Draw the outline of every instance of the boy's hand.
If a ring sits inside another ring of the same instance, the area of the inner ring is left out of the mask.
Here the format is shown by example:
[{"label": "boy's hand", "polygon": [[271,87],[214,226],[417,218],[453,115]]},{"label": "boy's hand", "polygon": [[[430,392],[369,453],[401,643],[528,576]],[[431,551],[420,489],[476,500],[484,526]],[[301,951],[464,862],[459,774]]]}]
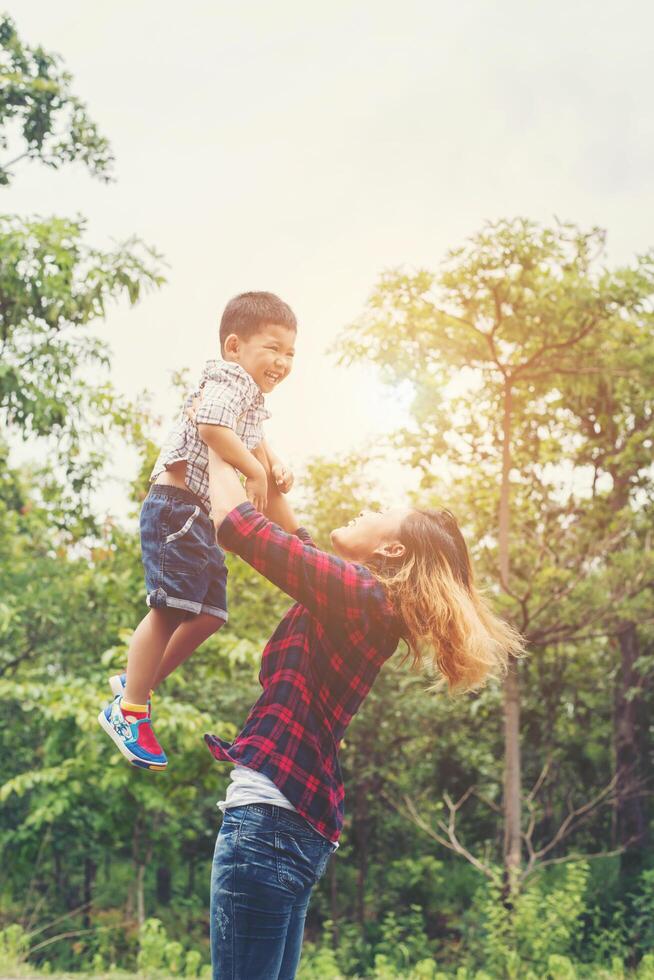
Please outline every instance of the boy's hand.
[{"label": "boy's hand", "polygon": [[259,512],[264,512],[267,505],[268,478],[264,467],[260,466],[256,476],[251,476],[246,478],[245,485],[246,494],[248,499]]},{"label": "boy's hand", "polygon": [[283,493],[288,493],[292,487],[294,482],[294,476],[290,469],[280,462],[275,462],[271,468],[271,474],[277,488]]},{"label": "boy's hand", "polygon": [[196,422],[197,411],[200,406],[201,402],[201,398],[197,395],[186,407],[185,412],[187,417],[194,423]]}]

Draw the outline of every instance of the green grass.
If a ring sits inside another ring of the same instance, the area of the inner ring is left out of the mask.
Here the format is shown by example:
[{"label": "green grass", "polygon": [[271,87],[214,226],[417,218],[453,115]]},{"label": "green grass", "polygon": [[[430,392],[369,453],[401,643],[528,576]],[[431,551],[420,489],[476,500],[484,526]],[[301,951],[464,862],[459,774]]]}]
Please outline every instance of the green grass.
[{"label": "green grass", "polygon": [[77,973],[36,973],[32,971],[19,972],[1,973],[1,980],[144,980],[143,974],[137,974],[120,971],[116,971],[109,973],[96,974],[75,972]]}]

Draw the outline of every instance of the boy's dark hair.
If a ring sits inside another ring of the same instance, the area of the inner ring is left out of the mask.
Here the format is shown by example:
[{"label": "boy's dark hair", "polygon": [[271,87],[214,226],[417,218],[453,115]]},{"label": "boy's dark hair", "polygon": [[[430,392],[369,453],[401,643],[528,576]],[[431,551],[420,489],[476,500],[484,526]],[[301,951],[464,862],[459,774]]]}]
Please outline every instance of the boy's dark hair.
[{"label": "boy's dark hair", "polygon": [[297,319],[289,306],[273,293],[261,291],[259,292],[248,292],[237,295],[228,302],[222,315],[219,332],[221,351],[223,350],[225,340],[231,334],[235,334],[239,337],[246,340],[258,332],[267,324],[281,325],[295,331],[297,330]]}]

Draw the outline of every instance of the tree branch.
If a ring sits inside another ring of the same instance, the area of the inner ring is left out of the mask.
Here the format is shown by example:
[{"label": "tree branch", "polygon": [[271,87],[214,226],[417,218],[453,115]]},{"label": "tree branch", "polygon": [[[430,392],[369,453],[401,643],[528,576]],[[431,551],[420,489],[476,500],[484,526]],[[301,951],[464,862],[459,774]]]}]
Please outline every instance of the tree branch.
[{"label": "tree branch", "polygon": [[615,789],[618,777],[616,772],[607,785],[588,801],[579,807],[571,809],[560,825],[558,829],[549,842],[538,850],[534,851],[534,862],[541,862],[541,859],[572,833],[587,816],[602,805],[606,803]]},{"label": "tree branch", "polygon": [[525,799],[529,802],[533,802],[545,781],[551,767],[552,759],[550,755],[546,760],[538,777],[534,785]]},{"label": "tree branch", "polygon": [[37,929],[29,932],[27,938],[30,939],[66,919],[74,916],[88,909],[92,905],[92,901],[88,901],[65,913]]},{"label": "tree branch", "polygon": [[446,793],[444,798],[450,812],[447,826],[439,821],[438,825],[447,836],[440,834],[429,825],[419,814],[413,801],[407,795],[403,795],[406,811],[399,807],[396,802],[384,795],[385,801],[401,815],[406,816],[420,829],[439,844],[463,857],[484,876],[495,882],[499,882],[499,877],[497,871],[477,858],[457,839],[455,825],[457,811],[474,791],[474,786],[471,786],[455,805]]},{"label": "tree branch", "polygon": [[[589,323],[575,334],[563,341],[545,345],[514,370],[514,378],[523,377],[528,369],[533,365],[539,362],[545,354],[555,350],[559,350],[568,349],[576,344],[591,332],[599,320],[593,318]],[[552,368],[552,372],[556,373],[556,368]]]},{"label": "tree branch", "polygon": [[530,619],[532,623],[553,603],[569,595],[588,574],[588,562],[604,555],[608,552],[615,550],[616,545],[629,535],[630,528],[621,528],[613,534],[603,539],[593,548],[584,550],[582,557],[581,565],[572,581],[565,584],[551,592],[541,605],[531,612]]},{"label": "tree branch", "polygon": [[502,375],[506,377],[507,371],[506,367],[501,363],[497,355],[493,338],[494,330],[490,334],[482,330],[473,323],[464,318],[436,307],[434,307],[435,312],[439,315],[454,321],[470,329],[488,344],[492,354],[494,363]]},{"label": "tree branch", "polygon": [[0,664],[0,678],[8,671],[27,659],[28,659],[31,654],[35,652],[35,647],[30,645],[14,658],[4,663]]},{"label": "tree branch", "polygon": [[12,166],[19,162],[26,157],[30,157],[30,152],[29,150],[20,154],[16,157],[6,163],[0,163],[0,169],[7,171]]},{"label": "tree branch", "polygon": [[588,853],[583,853],[573,852],[567,855],[549,859],[540,862],[536,865],[526,869],[522,876],[522,881],[525,881],[529,876],[545,867],[575,861],[583,861],[616,856],[626,851],[637,838],[633,837],[623,844],[609,851]]},{"label": "tree branch", "polygon": [[97,932],[97,927],[89,928],[77,930],[73,930],[62,933],[43,941],[35,946],[31,947],[29,951],[30,955],[39,950],[53,943],[63,939],[70,938],[90,933],[91,932]]}]

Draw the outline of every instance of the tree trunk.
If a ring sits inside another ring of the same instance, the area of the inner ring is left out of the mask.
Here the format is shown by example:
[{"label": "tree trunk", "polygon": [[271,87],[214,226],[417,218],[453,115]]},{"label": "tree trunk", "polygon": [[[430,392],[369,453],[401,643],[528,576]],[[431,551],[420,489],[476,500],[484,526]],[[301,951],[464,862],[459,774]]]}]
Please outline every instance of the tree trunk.
[{"label": "tree trunk", "polygon": [[367,788],[364,782],[360,781],[357,786],[355,793],[355,801],[353,819],[353,835],[356,847],[357,857],[356,902],[356,919],[363,930],[365,926],[365,890],[368,864],[367,827],[368,822],[367,815]]},{"label": "tree trunk", "polygon": [[[521,865],[521,767],[519,731],[520,727],[520,694],[517,663],[511,663],[504,684],[504,731],[505,753],[504,792],[504,860],[509,894],[513,889],[515,876]],[[512,391],[511,383],[507,378],[504,390],[502,445],[502,473],[500,494],[498,548],[500,582],[505,591],[509,591],[510,561],[509,539],[510,525],[510,497]]]},{"label": "tree trunk", "polygon": [[170,868],[166,865],[158,865],[156,873],[156,897],[158,905],[166,905],[170,904],[171,896],[171,875]]},{"label": "tree trunk", "polygon": [[62,856],[55,843],[53,851],[54,863],[54,871],[55,885],[57,894],[63,901],[65,908],[68,910],[75,908],[79,903],[77,894],[71,883],[72,879],[66,869],[62,860]]},{"label": "tree trunk", "polygon": [[84,862],[84,890],[83,899],[84,903],[83,924],[83,928],[87,929],[91,928],[91,907],[93,886],[97,870],[96,864],[88,856]]},{"label": "tree trunk", "polygon": [[145,864],[139,863],[136,868],[136,876],[135,880],[136,892],[136,910],[137,922],[140,930],[145,921],[144,892],[144,886]]},{"label": "tree trunk", "polygon": [[507,380],[505,383],[503,403],[502,461],[502,471],[499,508],[498,549],[500,582],[504,590],[508,592],[509,586],[510,563],[509,546],[510,516],[510,491],[511,447],[510,443],[511,435],[512,394],[511,383]]},{"label": "tree trunk", "polygon": [[504,853],[505,867],[510,891],[513,886],[513,881],[521,863],[521,767],[519,734],[520,722],[520,695],[517,663],[511,663],[504,684],[504,727],[505,749],[504,798]]},{"label": "tree trunk", "polygon": [[190,855],[188,862],[187,892],[187,896],[190,897],[194,894],[195,888],[195,872],[196,864],[194,855]]},{"label": "tree trunk", "polygon": [[615,683],[613,718],[616,783],[616,802],[614,814],[614,845],[626,848],[621,857],[621,875],[629,876],[640,869],[647,835],[647,819],[642,792],[638,790],[642,780],[641,761],[646,755],[644,732],[642,678],[634,667],[639,654],[638,637],[635,624],[631,623],[618,635],[621,660]]},{"label": "tree trunk", "polygon": [[145,921],[144,883],[145,871],[151,856],[152,846],[148,845],[143,854],[142,827],[138,816],[134,825],[132,841],[132,854],[135,871],[134,884],[134,896],[137,925],[141,928]]},{"label": "tree trunk", "polygon": [[332,858],[329,865],[329,869],[328,873],[329,877],[330,901],[330,913],[332,925],[332,947],[336,950],[339,944],[339,914],[336,869],[336,859]]},{"label": "tree trunk", "polygon": [[61,857],[56,845],[56,843],[53,848],[54,881],[57,894],[66,900],[66,892],[62,868]]}]

